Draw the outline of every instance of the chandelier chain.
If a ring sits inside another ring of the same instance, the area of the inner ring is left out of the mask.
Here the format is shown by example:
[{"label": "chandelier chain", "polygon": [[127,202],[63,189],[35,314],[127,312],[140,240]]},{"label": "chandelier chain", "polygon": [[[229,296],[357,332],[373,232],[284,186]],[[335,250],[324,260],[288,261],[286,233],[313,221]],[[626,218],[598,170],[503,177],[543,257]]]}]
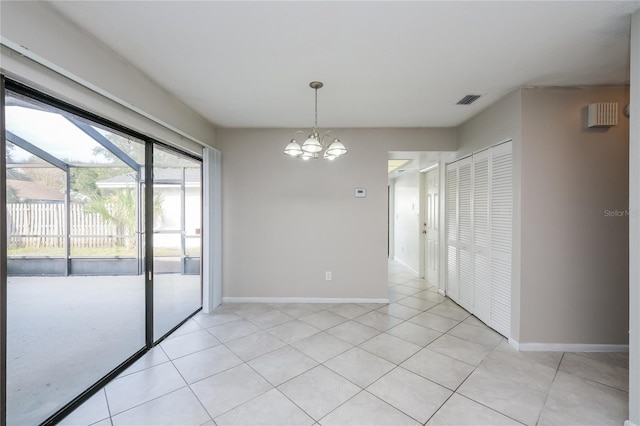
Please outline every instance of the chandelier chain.
[{"label": "chandelier chain", "polygon": [[318,112],[317,103],[318,103],[317,98],[317,94],[318,88],[315,88],[315,128],[317,131],[318,125],[317,123],[318,119],[318,115],[317,110]]}]

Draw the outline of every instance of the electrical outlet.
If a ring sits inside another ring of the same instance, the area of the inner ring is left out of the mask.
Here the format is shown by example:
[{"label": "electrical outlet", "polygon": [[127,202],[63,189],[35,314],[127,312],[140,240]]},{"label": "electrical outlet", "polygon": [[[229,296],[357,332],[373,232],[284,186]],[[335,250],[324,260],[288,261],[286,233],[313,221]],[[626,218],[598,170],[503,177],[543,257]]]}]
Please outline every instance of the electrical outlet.
[{"label": "electrical outlet", "polygon": [[326,271],[325,274],[325,280],[329,281],[332,280],[332,272],[330,271]]}]

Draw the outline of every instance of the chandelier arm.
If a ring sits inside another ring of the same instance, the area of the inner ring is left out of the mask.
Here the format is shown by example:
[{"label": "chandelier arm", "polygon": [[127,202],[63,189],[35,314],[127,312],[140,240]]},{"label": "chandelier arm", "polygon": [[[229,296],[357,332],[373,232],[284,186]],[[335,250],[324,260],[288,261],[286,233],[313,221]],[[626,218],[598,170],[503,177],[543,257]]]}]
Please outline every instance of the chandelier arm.
[{"label": "chandelier arm", "polygon": [[321,138],[321,144],[322,142],[323,146],[325,145],[329,146],[328,142],[327,144],[324,143],[325,138],[331,135],[333,135],[336,133],[331,129],[329,129],[325,131]]}]

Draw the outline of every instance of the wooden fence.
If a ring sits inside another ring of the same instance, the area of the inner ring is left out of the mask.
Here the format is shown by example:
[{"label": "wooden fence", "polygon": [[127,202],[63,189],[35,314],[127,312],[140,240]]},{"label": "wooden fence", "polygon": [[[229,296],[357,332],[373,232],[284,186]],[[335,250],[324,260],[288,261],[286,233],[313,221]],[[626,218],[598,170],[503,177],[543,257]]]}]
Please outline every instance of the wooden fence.
[{"label": "wooden fence", "polygon": [[[64,248],[66,234],[65,205],[61,203],[9,203],[7,207],[8,220],[7,227],[10,246],[44,248]],[[70,203],[70,223],[71,247],[93,248],[100,247],[114,247],[118,241],[116,227],[113,223],[107,222],[100,214],[86,212],[83,205],[78,203]]]}]

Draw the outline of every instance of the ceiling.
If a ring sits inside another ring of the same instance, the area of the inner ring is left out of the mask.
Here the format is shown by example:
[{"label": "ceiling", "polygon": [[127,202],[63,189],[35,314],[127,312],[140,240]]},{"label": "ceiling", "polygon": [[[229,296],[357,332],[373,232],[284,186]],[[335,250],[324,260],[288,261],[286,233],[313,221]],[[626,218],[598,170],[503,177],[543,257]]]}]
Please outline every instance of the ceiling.
[{"label": "ceiling", "polygon": [[[49,1],[56,10],[118,54],[213,123],[223,127],[310,127],[313,123],[313,90],[307,86],[311,80],[321,80],[326,86],[318,91],[319,127],[455,127],[518,86],[570,86],[626,84],[629,80],[629,44],[630,14],[640,8],[640,0],[627,1],[558,2],[522,1],[503,2],[335,1],[313,2],[229,1]],[[455,105],[466,94],[482,94],[481,98],[470,106]]]}]

